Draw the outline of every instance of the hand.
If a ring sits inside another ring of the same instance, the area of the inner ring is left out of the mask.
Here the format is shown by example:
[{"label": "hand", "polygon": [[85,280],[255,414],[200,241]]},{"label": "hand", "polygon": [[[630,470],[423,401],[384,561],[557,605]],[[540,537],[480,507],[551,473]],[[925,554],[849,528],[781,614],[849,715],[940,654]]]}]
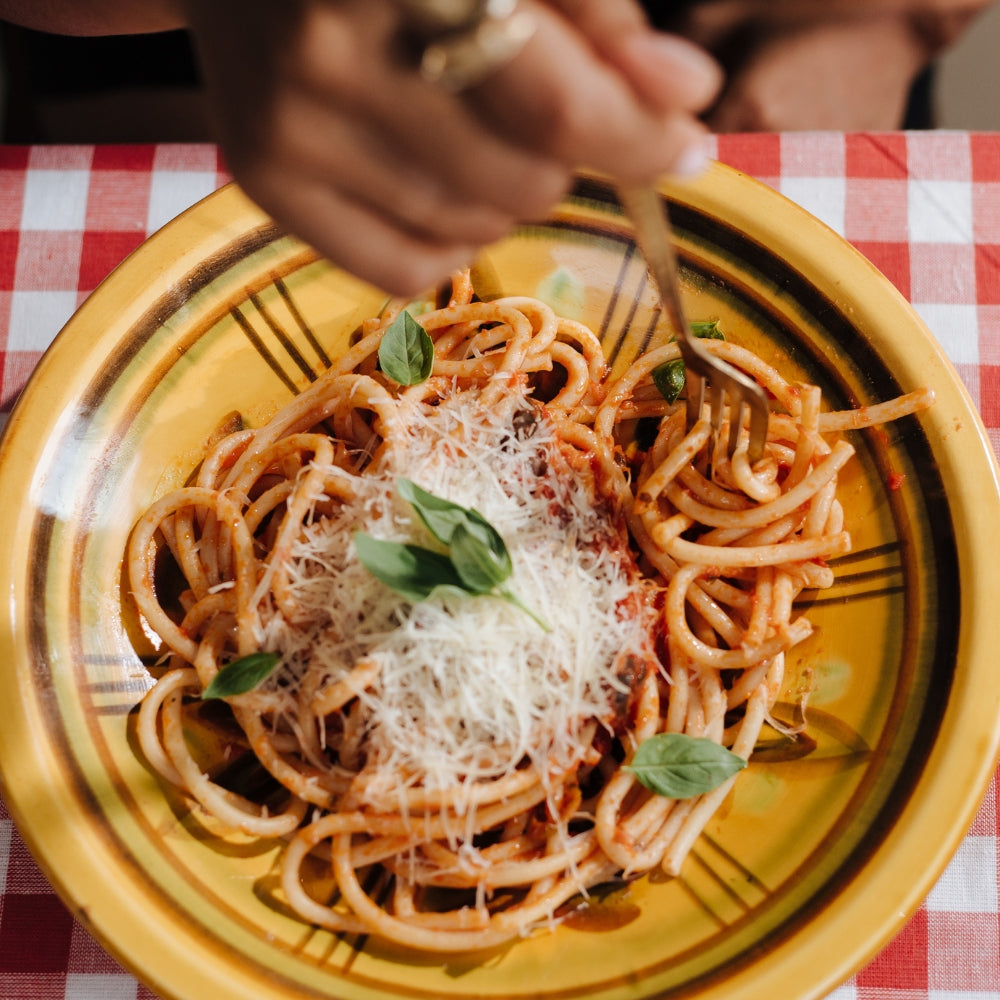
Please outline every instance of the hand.
[{"label": "hand", "polygon": [[727,71],[727,87],[705,121],[714,131],[865,130],[893,129],[901,127],[909,91],[916,76],[967,27],[974,17],[990,4],[985,0],[822,0],[714,0],[664,18],[664,28],[682,33],[717,56]]},{"label": "hand", "polygon": [[923,47],[915,41],[909,28],[896,17],[880,17],[851,22],[820,23],[778,28],[759,34],[753,51],[732,71],[724,97],[707,117],[707,123],[716,132],[820,130],[845,131],[898,129],[904,120],[911,84],[926,62]]},{"label": "hand", "polygon": [[688,43],[651,32],[632,0],[524,0],[537,22],[536,32],[516,58],[478,86],[458,95],[422,79],[401,43],[401,12],[387,0],[185,0],[185,12],[199,51],[208,94],[227,164],[248,195],[275,219],[339,265],[393,293],[413,294],[469,261],[480,247],[504,235],[515,222],[543,216],[568,188],[574,168],[589,167],[635,182],[688,166],[705,130],[695,117],[714,97],[722,77],[712,61]]}]

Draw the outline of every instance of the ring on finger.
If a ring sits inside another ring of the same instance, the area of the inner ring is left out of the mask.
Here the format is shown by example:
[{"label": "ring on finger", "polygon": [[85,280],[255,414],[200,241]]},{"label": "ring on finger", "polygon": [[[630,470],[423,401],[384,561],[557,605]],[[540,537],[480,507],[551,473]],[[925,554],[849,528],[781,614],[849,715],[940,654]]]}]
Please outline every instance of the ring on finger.
[{"label": "ring on finger", "polygon": [[418,65],[423,78],[456,93],[480,83],[515,57],[534,34],[536,27],[534,16],[518,8],[517,0],[400,0],[412,31],[424,44]]}]

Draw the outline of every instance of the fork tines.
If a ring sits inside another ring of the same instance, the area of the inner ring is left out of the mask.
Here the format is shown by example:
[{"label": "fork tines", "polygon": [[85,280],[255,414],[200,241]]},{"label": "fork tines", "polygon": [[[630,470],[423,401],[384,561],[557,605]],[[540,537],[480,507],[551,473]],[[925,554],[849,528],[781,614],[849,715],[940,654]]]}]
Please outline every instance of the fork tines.
[{"label": "fork tines", "polygon": [[766,393],[761,386],[724,360],[715,356],[691,332],[682,309],[676,252],[664,198],[650,186],[624,187],[618,189],[621,203],[633,223],[636,241],[643,254],[659,294],[663,309],[677,336],[685,369],[688,388],[687,425],[690,430],[701,417],[705,398],[710,400],[713,437],[717,436],[723,422],[727,395],[729,399],[730,431],[727,450],[730,458],[738,448],[745,408],[749,410],[748,457],[752,464],[761,456],[767,436],[769,406]]}]

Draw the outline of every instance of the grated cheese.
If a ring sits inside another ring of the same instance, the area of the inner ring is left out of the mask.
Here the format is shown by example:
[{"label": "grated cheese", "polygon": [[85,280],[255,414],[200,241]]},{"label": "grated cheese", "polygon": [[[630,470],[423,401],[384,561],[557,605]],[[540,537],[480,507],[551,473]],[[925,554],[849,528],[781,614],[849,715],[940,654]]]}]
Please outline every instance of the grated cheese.
[{"label": "grated cheese", "polygon": [[[544,774],[576,765],[584,750],[580,734],[592,719],[611,724],[614,700],[629,692],[619,676],[625,657],[651,658],[649,614],[625,533],[596,495],[590,470],[572,468],[550,422],[524,391],[513,387],[500,412],[484,412],[477,390],[456,392],[434,406],[421,405],[404,440],[396,440],[361,476],[330,467],[329,477],[347,476],[358,500],[308,524],[292,553],[292,593],[300,612],[293,625],[272,607],[262,613],[261,647],[282,653],[282,669],[269,683],[287,696],[286,720],[297,728],[297,692],[308,678],[310,691],[342,681],[361,657],[374,658],[380,666],[375,682],[359,693],[365,723],[361,748],[367,771],[375,776],[368,795],[379,800],[406,784],[437,790],[462,790],[476,781],[510,774],[527,758]],[[357,529],[382,538],[436,547],[417,514],[394,490],[398,478],[404,475],[432,493],[478,511],[500,532],[512,556],[511,590],[552,629],[544,632],[523,610],[500,598],[439,593],[413,606],[372,576],[358,561],[352,539]],[[524,431],[525,410],[536,416]]]}]

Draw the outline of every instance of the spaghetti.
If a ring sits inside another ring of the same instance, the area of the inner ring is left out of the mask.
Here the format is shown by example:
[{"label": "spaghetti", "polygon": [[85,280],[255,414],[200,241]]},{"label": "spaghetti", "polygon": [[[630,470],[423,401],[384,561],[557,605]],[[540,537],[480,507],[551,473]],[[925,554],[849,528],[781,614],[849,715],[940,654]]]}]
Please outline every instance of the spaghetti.
[{"label": "spaghetti", "polygon": [[[836,491],[838,473],[854,451],[836,432],[891,420],[931,404],[926,390],[863,411],[821,412],[818,388],[791,385],[762,360],[735,344],[712,340],[707,345],[764,385],[775,401],[764,458],[750,467],[744,441],[731,460],[717,447],[707,418],[688,431],[683,410],[654,389],[653,372],[678,358],[676,344],[656,348],[609,382],[600,343],[591,331],[527,297],[478,302],[465,273],[455,276],[450,304],[417,317],[433,344],[433,365],[427,380],[401,387],[379,366],[379,348],[396,312],[371,320],[340,361],[261,428],[226,434],[208,450],[192,483],[155,501],[133,531],[127,562],[137,606],[168,650],[162,674],[139,708],[139,746],[155,770],[224,824],[262,838],[284,838],[281,892],[302,919],[337,932],[374,934],[412,948],[443,953],[493,947],[550,921],[566,901],[601,882],[658,868],[674,874],[736,777],[686,799],[658,793],[639,780],[632,763],[639,748],[663,732],[706,739],[747,760],[782,685],[785,654],[812,630],[792,609],[799,592],[833,583],[826,561],[851,545]],[[512,600],[440,586],[422,600],[406,599],[372,573],[358,557],[358,533],[395,545],[442,549],[399,490],[403,479],[494,526],[510,552]],[[225,780],[225,762],[199,760],[184,734],[185,717],[209,704],[199,698],[227,664],[265,649],[277,667],[253,689],[226,698],[242,751],[271,777],[267,795],[247,795]],[[184,579],[173,596],[161,571],[166,559]],[[639,421],[656,432],[640,449],[632,440]]]}]

